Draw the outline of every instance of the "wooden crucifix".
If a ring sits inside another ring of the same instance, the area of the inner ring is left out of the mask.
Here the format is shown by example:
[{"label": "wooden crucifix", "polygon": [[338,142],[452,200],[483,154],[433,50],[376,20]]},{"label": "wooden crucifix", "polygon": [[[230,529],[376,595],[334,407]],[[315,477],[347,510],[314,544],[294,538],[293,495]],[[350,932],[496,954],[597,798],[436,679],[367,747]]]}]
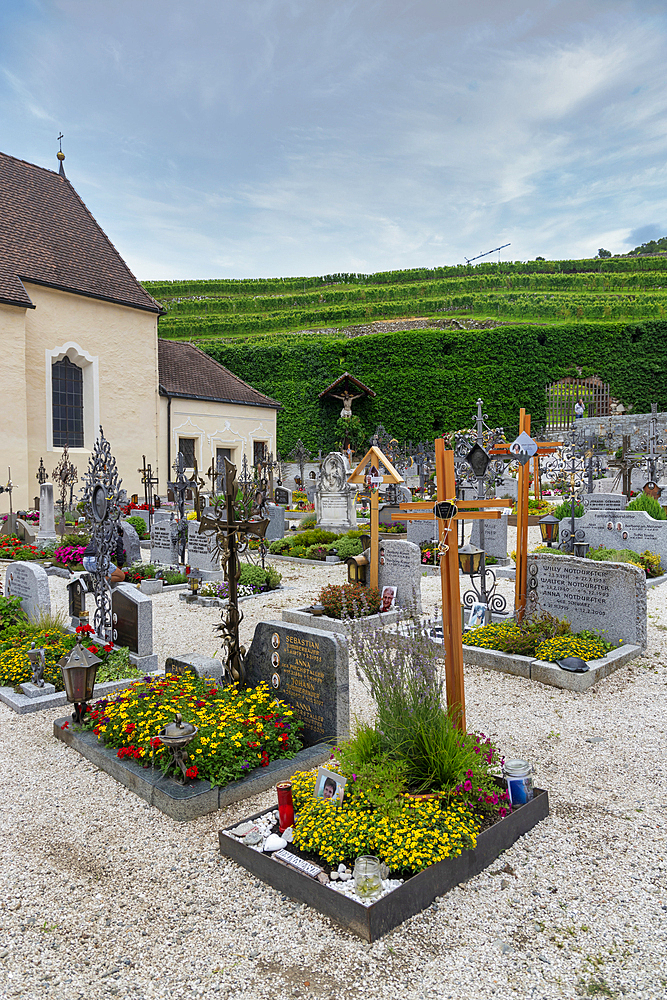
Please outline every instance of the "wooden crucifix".
[{"label": "wooden crucifix", "polygon": [[437,502],[434,507],[433,501],[423,501],[400,504],[400,510],[408,513],[393,515],[396,520],[432,520],[435,515],[438,521],[443,624],[443,643],[445,658],[447,704],[462,731],[466,728],[459,576],[458,549],[455,530],[449,540],[448,535],[452,521],[489,519],[498,519],[502,515],[499,509],[480,509],[512,506],[511,500],[495,499],[476,499],[464,502],[455,500],[456,492],[456,482],[453,451],[445,451],[443,438],[435,440],[436,475],[437,483]]},{"label": "wooden crucifix", "polygon": [[223,611],[221,623],[217,627],[223,638],[223,644],[227,651],[225,671],[230,682],[242,686],[245,682],[245,648],[239,643],[239,626],[244,617],[238,607],[238,583],[241,573],[241,567],[238,555],[239,547],[245,545],[249,535],[263,539],[270,522],[269,519],[253,520],[249,517],[236,521],[235,504],[240,488],[236,475],[237,469],[225,456],[225,504],[216,505],[215,517],[203,516],[200,521],[199,534],[214,531],[216,535],[216,546],[220,556],[226,580],[230,586],[227,608]]},{"label": "wooden crucifix", "polygon": [[[370,529],[371,543],[370,586],[377,588],[379,577],[379,486],[383,483],[401,483],[405,481],[381,450],[377,446],[373,445],[346,480],[350,483],[368,485],[370,492]],[[370,472],[365,471],[370,467]],[[383,466],[385,471],[381,471]]]},{"label": "wooden crucifix", "polygon": [[[519,619],[523,616],[526,604],[527,590],[528,519],[529,497],[530,461],[520,465],[518,476],[516,564],[515,589],[515,613]],[[535,477],[539,479],[539,457],[554,453],[562,442],[538,441],[535,456]],[[526,413],[525,408],[520,408],[519,435],[524,432],[530,436],[531,415]],[[506,455],[511,458],[510,444],[496,446],[490,449],[490,455]]]}]

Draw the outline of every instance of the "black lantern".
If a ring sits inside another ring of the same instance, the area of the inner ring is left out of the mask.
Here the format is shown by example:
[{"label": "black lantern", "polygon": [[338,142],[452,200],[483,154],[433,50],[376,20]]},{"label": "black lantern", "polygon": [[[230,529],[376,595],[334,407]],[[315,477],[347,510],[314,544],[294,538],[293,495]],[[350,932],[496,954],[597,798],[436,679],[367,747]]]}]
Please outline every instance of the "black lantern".
[{"label": "black lantern", "polygon": [[75,710],[72,716],[74,723],[82,723],[87,707],[87,702],[92,700],[97,668],[102,661],[89,650],[77,643],[73,649],[62,657],[58,664],[62,673],[67,701],[75,705]]},{"label": "black lantern", "polygon": [[466,575],[471,577],[475,575],[479,572],[483,550],[478,548],[470,543],[458,549],[459,564],[461,571]]},{"label": "black lantern", "polygon": [[551,548],[553,542],[557,542],[558,540],[560,521],[553,514],[549,513],[538,521],[543,541]]},{"label": "black lantern", "polygon": [[466,462],[469,464],[476,478],[480,479],[484,477],[491,458],[484,448],[477,443],[475,443],[472,448],[465,457]]},{"label": "black lantern", "polygon": [[577,557],[586,558],[590,543],[583,541],[579,541],[575,540],[573,546],[573,554]]}]

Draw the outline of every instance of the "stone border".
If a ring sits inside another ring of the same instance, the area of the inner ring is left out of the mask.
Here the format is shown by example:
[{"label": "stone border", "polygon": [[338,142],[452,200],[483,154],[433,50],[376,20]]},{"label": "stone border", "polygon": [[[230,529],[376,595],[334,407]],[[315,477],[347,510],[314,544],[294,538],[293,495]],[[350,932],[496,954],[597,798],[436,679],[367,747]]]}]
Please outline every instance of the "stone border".
[{"label": "stone border", "polygon": [[[349,931],[369,942],[376,940],[412,916],[422,911],[441,895],[487,868],[505,851],[549,814],[548,792],[535,787],[533,799],[478,835],[475,849],[465,851],[459,856],[446,859],[413,876],[383,898],[367,906],[331,889],[305,874],[274,861],[270,854],[261,853],[243,844],[221,830],[219,834],[220,854],[230,858],[266,883],[336,921]],[[246,819],[253,821],[269,811],[265,809]],[[289,850],[298,855],[299,851],[290,843]]]},{"label": "stone border", "polygon": [[[118,758],[116,750],[105,746],[91,731],[82,731],[67,718],[60,718],[53,723],[53,736],[79,753],[128,789],[173,819],[185,822],[218,810],[267,790],[280,781],[288,780],[296,771],[311,769],[331,758],[331,746],[327,744],[305,748],[291,758],[272,761],[266,768],[259,767],[247,777],[222,787],[212,786],[208,781],[196,780],[184,786],[174,779],[163,775],[159,768],[144,768],[134,761]],[[69,721],[69,727],[62,729],[63,724]]]},{"label": "stone border", "polygon": [[[64,691],[32,698],[22,694],[17,694],[12,687],[0,687],[0,701],[19,714],[26,714],[45,709],[61,707],[67,704],[67,699]],[[141,678],[128,678],[96,684],[94,688],[94,699],[97,700],[117,691],[125,689]]]},{"label": "stone border", "polygon": [[325,560],[314,560],[302,558],[285,556],[276,554],[268,553],[265,561],[274,560],[296,564],[313,565],[323,567],[337,565],[341,565],[344,561],[339,559],[337,563],[329,563]]},{"label": "stone border", "polygon": [[344,621],[323,615],[314,615],[306,609],[282,610],[282,621],[307,627],[345,634],[350,634],[354,625],[360,625],[364,628],[370,628],[377,629],[397,622],[402,618],[401,609],[396,609],[363,618],[350,621]]},{"label": "stone border", "polygon": [[580,692],[585,691],[600,680],[614,672],[621,666],[640,655],[642,651],[640,646],[627,644],[609,652],[605,657],[594,660],[588,660],[589,671],[582,673],[573,673],[562,669],[557,664],[522,655],[508,653],[464,644],[463,649],[464,662],[537,681],[560,688]]}]

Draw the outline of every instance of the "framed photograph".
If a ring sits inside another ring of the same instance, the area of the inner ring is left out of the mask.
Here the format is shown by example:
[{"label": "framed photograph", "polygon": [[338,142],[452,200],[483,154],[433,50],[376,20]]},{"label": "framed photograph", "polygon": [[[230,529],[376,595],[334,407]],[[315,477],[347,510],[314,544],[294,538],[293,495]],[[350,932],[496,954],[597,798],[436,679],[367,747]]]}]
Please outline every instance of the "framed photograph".
[{"label": "framed photograph", "polygon": [[314,792],[315,797],[326,799],[332,799],[341,804],[344,796],[344,790],[347,779],[343,776],[324,767],[319,767]]},{"label": "framed photograph", "polygon": [[395,607],[395,603],[397,590],[397,586],[384,586],[382,590],[380,612],[386,612]]},{"label": "framed photograph", "polygon": [[473,628],[479,627],[485,624],[487,612],[488,608],[486,604],[480,603],[475,603],[471,609],[468,621],[468,625]]}]

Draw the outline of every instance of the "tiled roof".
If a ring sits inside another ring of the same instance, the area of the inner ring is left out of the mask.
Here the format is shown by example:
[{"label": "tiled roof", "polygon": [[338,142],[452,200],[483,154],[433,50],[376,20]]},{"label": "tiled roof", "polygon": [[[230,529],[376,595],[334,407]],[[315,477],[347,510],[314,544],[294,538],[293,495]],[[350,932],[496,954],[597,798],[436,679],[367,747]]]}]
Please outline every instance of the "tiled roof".
[{"label": "tiled roof", "polygon": [[258,391],[192,344],[172,340],[158,339],[159,378],[160,394],[169,396],[226,402],[280,409],[282,404]]},{"label": "tiled roof", "polygon": [[21,280],[158,313],[162,311],[160,306],[141,286],[64,175],[0,153],[0,302],[31,308],[34,306]]},{"label": "tiled roof", "polygon": [[319,398],[323,398],[327,395],[336,392],[348,391],[357,389],[366,395],[372,398],[376,396],[375,392],[349,373],[347,371],[319,394]]}]

